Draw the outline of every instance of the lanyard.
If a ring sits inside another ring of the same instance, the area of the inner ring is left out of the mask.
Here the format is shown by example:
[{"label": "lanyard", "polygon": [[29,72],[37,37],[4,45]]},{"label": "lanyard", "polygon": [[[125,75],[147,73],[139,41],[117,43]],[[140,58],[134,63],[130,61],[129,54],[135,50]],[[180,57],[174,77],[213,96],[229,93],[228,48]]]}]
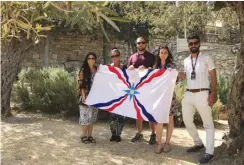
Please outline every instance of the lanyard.
[{"label": "lanyard", "polygon": [[193,64],[193,60],[191,56],[191,61],[193,72],[195,72],[196,63],[198,58],[199,54],[197,54],[194,66]]}]

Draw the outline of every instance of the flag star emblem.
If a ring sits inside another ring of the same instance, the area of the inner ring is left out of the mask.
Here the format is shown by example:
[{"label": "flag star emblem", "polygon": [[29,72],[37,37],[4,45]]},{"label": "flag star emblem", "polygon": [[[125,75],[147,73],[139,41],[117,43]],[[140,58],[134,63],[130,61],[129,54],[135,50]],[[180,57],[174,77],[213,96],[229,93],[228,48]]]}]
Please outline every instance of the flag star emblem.
[{"label": "flag star emblem", "polygon": [[133,83],[131,88],[127,90],[123,90],[130,96],[130,101],[134,95],[139,94],[139,93],[135,88],[134,83]]}]

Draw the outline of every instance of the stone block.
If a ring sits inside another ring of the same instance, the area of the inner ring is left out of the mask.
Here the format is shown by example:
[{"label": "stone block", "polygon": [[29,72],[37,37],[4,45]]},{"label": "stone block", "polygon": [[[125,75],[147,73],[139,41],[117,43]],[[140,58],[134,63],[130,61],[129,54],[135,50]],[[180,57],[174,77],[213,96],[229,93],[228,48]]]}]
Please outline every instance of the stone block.
[{"label": "stone block", "polygon": [[52,58],[55,59],[59,58],[58,57],[58,55],[56,54],[52,54]]},{"label": "stone block", "polygon": [[34,54],[33,55],[33,59],[37,59],[40,58],[40,55],[36,53]]}]

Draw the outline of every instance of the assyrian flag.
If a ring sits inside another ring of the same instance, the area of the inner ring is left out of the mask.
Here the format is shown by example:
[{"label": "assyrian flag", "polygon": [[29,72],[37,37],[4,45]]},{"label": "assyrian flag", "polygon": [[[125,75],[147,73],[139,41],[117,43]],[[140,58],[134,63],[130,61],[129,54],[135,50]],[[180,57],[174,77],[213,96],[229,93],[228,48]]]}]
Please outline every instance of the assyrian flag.
[{"label": "assyrian flag", "polygon": [[176,80],[178,73],[175,69],[169,70],[160,69],[138,70],[129,70],[116,68],[112,66],[100,65],[99,69],[94,78],[94,81],[90,92],[86,100],[86,105],[91,105],[100,109],[113,113],[141,120],[156,122],[161,123],[167,123],[169,118],[169,112]]}]

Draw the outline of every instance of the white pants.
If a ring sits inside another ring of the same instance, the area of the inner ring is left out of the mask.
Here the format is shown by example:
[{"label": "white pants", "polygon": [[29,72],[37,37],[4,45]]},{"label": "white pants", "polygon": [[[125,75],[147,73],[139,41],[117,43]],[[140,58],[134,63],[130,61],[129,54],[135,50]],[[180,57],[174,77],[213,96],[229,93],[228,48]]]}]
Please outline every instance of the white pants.
[{"label": "white pants", "polygon": [[203,145],[202,141],[199,136],[198,132],[194,123],[193,123],[195,111],[197,109],[202,119],[204,128],[206,129],[206,153],[211,154],[213,154],[214,150],[214,139],[215,133],[212,115],[212,110],[208,103],[207,98],[208,100],[208,91],[203,91],[194,93],[190,92],[186,91],[182,100],[182,107],[183,119],[187,130],[190,135],[194,141],[195,145]]}]

